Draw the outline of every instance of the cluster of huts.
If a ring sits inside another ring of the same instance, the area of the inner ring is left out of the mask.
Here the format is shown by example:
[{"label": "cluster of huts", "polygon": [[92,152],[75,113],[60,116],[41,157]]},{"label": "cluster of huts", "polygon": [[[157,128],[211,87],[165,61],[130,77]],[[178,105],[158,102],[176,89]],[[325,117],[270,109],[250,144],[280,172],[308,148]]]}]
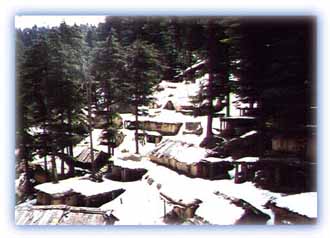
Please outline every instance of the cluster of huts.
[{"label": "cluster of huts", "polygon": [[[157,147],[148,154],[151,161],[191,177],[209,179],[231,179],[233,175],[235,183],[241,183],[252,180],[259,187],[279,192],[295,193],[315,191],[316,183],[314,179],[316,170],[316,126],[310,125],[298,130],[270,131],[260,134],[257,118],[252,115],[257,109],[253,106],[239,108],[241,116],[229,117],[219,114],[220,126],[217,136],[225,139],[221,145],[213,149],[213,153],[196,145],[177,140],[163,139],[165,137],[177,135],[183,126],[182,134],[194,134],[200,137],[203,133],[203,128],[201,122],[197,120],[186,121],[175,118],[173,114],[160,115],[157,109],[160,105],[154,105],[153,114],[144,113],[140,115],[138,124],[133,120],[124,120],[115,117],[113,123],[130,130],[138,129],[138,136],[144,139],[149,143],[155,143]],[[37,203],[42,207],[16,209],[17,224],[68,224],[79,213],[79,219],[90,219],[89,223],[102,224],[111,224],[117,219],[103,211],[81,207],[97,207],[115,198],[125,191],[121,188],[110,186],[107,190],[96,194],[87,195],[75,189],[67,189],[60,192],[51,190],[54,185],[43,183],[49,181],[46,173],[35,173],[35,179],[42,185],[37,188]],[[62,175],[68,177],[77,169],[81,171],[92,169],[91,153],[89,149],[85,149],[73,160],[61,158],[63,164]],[[269,202],[267,206],[274,211],[276,223],[281,224],[288,220],[293,223],[313,223],[316,219],[293,213],[273,202]],[[110,164],[106,172],[108,178],[114,181],[133,181],[142,177],[146,170],[124,168]],[[191,114],[195,107],[192,103],[185,101],[178,103],[174,100],[168,100],[163,106],[164,110]],[[102,151],[94,150],[94,166],[98,170],[108,164],[109,155]],[[103,112],[95,117],[95,124],[96,128],[102,128],[108,124],[107,113]],[[191,71],[198,71],[207,61],[201,61],[177,76],[177,79],[184,77]],[[107,144],[108,132],[104,132],[101,137],[103,143]],[[36,166],[44,169],[45,163],[40,161]],[[43,219],[43,215],[53,217],[51,221]],[[123,135],[117,140],[123,142]],[[40,217],[39,221],[36,217]]]}]

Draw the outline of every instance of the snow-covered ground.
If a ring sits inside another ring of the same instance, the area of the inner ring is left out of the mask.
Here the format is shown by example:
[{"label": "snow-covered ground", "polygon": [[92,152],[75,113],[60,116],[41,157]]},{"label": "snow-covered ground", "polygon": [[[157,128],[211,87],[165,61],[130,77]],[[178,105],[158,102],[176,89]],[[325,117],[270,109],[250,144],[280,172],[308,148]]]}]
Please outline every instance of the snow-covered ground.
[{"label": "snow-covered ground", "polygon": [[[283,194],[275,193],[257,188],[250,182],[235,184],[233,180],[209,180],[198,178],[189,178],[165,167],[154,164],[148,158],[148,153],[152,151],[156,145],[152,143],[139,144],[140,152],[140,161],[122,160],[135,152],[134,130],[120,129],[125,135],[123,143],[115,150],[115,154],[112,158],[115,165],[128,168],[144,168],[148,171],[141,180],[133,182],[121,182],[105,179],[100,183],[95,183],[83,178],[74,178],[66,180],[54,185],[50,183],[38,185],[36,189],[50,193],[57,193],[72,190],[88,196],[121,188],[127,190],[114,200],[101,206],[102,209],[112,210],[113,214],[120,219],[116,224],[129,225],[145,224],[143,225],[163,224],[164,210],[170,211],[172,206],[164,201],[160,194],[161,193],[183,203],[189,203],[198,199],[202,201],[195,213],[212,224],[228,225],[233,224],[241,217],[244,211],[217,194],[219,192],[228,196],[243,199],[271,217],[268,224],[274,224],[274,218],[271,210],[264,207],[267,201],[276,200],[278,204],[288,205],[291,209],[317,216],[309,211],[300,211],[301,207],[296,206],[301,197],[283,197]],[[149,109],[149,113],[154,115],[153,117],[139,116],[139,120],[151,120],[165,122],[200,122],[203,128],[203,135],[183,134],[184,124],[176,136],[163,136],[163,141],[167,139],[184,141],[194,146],[188,147],[172,148],[173,152],[184,161],[188,163],[193,163],[205,158],[205,150],[199,147],[200,142],[206,137],[207,116],[192,117],[175,111],[163,109],[166,102],[170,99],[174,103],[188,103],[190,97],[196,95],[201,85],[205,84],[208,75],[204,75],[193,83],[184,82],[178,83],[167,82],[163,81],[160,85],[165,89],[153,95],[161,107],[160,109]],[[99,144],[99,139],[102,129],[93,129],[93,148],[107,152],[107,147]],[[74,147],[74,156],[79,155],[83,149],[89,146],[89,136],[80,143]],[[121,114],[123,121],[128,120],[135,121],[134,114]],[[230,110],[232,116],[239,116],[239,111],[233,102]],[[213,129],[219,129],[220,125],[219,118],[213,118]],[[241,159],[248,161],[257,161],[254,156]],[[237,100],[237,95],[231,95],[232,102]],[[252,131],[242,137],[257,133]],[[314,201],[309,207],[317,207]],[[154,182],[149,185],[151,178]],[[231,156],[226,160],[231,161]],[[232,176],[234,171],[229,171]]]},{"label": "snow-covered ground", "polygon": [[[242,208],[237,207],[222,197],[216,195],[217,191],[232,197],[243,199],[262,211],[271,216],[269,224],[273,224],[273,215],[269,209],[264,208],[264,204],[271,199],[280,198],[282,195],[278,193],[274,193],[256,188],[250,181],[242,184],[236,184],[231,180],[217,180],[211,181],[206,179],[194,178],[189,178],[184,175],[180,175],[173,171],[165,167],[154,164],[145,157],[140,161],[126,161],[118,159],[114,160],[115,165],[132,168],[146,168],[148,171],[139,183],[145,185],[139,185],[129,192],[127,191],[115,200],[103,205],[102,208],[111,208],[114,215],[118,214],[125,214],[122,210],[126,203],[120,203],[120,197],[124,200],[133,201],[129,206],[137,206],[137,204],[148,207],[149,202],[154,205],[155,201],[147,201],[144,199],[150,192],[148,187],[152,187],[156,191],[157,186],[159,191],[175,200],[185,203],[190,203],[198,199],[202,201],[199,208],[197,209],[196,214],[213,224],[225,225],[234,224],[236,220],[240,218],[244,212]],[[158,218],[154,213],[148,210],[142,215],[149,221],[154,220],[151,224],[155,224]],[[117,216],[125,224],[131,220],[130,215],[135,213],[134,208],[123,217]],[[151,178],[154,182],[150,185],[146,186],[146,178]],[[163,203],[159,202],[159,209],[163,210]],[[140,186],[144,186],[144,190],[139,190]],[[161,198],[155,196],[156,201]],[[141,195],[146,191],[147,195]]]}]

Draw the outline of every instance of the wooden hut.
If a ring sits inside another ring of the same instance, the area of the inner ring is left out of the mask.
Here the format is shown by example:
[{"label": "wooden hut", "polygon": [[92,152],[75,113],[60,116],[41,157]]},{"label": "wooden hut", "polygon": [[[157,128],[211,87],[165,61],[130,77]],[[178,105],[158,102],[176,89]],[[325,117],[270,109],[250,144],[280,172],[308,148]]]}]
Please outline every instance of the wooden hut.
[{"label": "wooden hut", "polygon": [[183,133],[184,134],[192,134],[201,135],[203,132],[203,128],[201,124],[201,122],[187,122],[185,123],[185,127]]},{"label": "wooden hut", "polygon": [[[205,156],[204,149],[181,141],[166,140],[159,144],[149,155],[151,161],[158,164],[165,166],[179,173],[182,173],[190,177],[195,177],[211,179],[223,179],[230,178],[228,172],[230,170],[234,168],[228,161],[221,161],[221,159],[208,157],[207,159]],[[194,158],[191,158],[193,154]]]},{"label": "wooden hut", "polygon": [[[76,158],[74,164],[77,168],[78,167],[85,169],[91,170],[92,166],[91,162],[91,155],[90,150],[89,148],[85,148]],[[94,154],[94,161],[96,170],[100,169],[101,168],[108,163],[109,155],[106,153],[102,151],[96,151],[95,149]]]},{"label": "wooden hut", "polygon": [[220,117],[220,126],[221,134],[226,137],[234,137],[239,136],[249,131],[256,129],[257,125],[257,122],[255,117],[241,116],[243,117]]},{"label": "wooden hut", "polygon": [[274,223],[277,224],[287,224],[285,225],[294,224],[315,224],[317,220],[317,195],[316,191],[311,193],[303,193],[291,195],[284,196],[279,198],[275,200],[268,201],[264,206],[271,209],[275,216]]},{"label": "wooden hut", "polygon": [[145,137],[146,135],[146,141],[149,143],[154,143],[156,144],[160,143],[162,139],[162,135],[160,133],[152,131],[146,131]]},{"label": "wooden hut", "polygon": [[[114,184],[108,181],[101,182],[104,184],[91,181],[86,177],[77,177],[65,180],[62,180],[55,184],[50,182],[38,185],[34,187],[37,192],[37,205],[58,205],[60,204],[73,206],[98,207],[114,199],[118,196],[125,191],[119,184]],[[90,190],[89,187],[94,188],[98,188],[95,190]]]},{"label": "wooden hut", "polygon": [[[139,129],[143,129],[149,131],[154,131],[158,132],[162,135],[176,135],[179,131],[182,125],[182,123],[174,122],[165,122],[150,120],[141,120],[138,125]],[[126,129],[135,130],[136,126],[136,125],[135,121],[131,121],[127,120],[124,122],[124,126]]]}]

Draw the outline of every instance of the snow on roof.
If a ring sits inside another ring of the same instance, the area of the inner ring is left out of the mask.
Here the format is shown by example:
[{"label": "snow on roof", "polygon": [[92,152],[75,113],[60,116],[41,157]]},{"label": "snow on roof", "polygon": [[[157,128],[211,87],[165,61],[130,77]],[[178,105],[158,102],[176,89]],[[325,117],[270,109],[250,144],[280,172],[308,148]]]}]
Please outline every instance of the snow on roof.
[{"label": "snow on roof", "polygon": [[255,187],[252,182],[247,182],[239,184],[234,184],[233,180],[222,180],[218,181],[211,181],[214,182],[208,186],[212,187],[213,189],[229,196],[243,199],[251,204],[261,211],[269,215],[272,218],[268,221],[271,225],[274,219],[274,215],[270,209],[267,209],[263,206],[271,199],[275,199],[283,196],[279,193],[272,192]]},{"label": "snow on roof", "polygon": [[[220,159],[221,161],[232,162],[234,161],[232,157],[233,156],[229,156],[225,158],[222,158]],[[218,157],[218,159],[219,159],[219,158]]]},{"label": "snow on roof", "polygon": [[115,166],[119,166],[125,168],[134,169],[138,169],[145,168],[144,164],[143,164],[138,161],[127,160],[123,160],[118,158],[119,159],[114,159],[113,162]]},{"label": "snow on roof", "polygon": [[[113,214],[121,220],[117,224],[129,225],[142,224],[146,225],[151,224],[163,224],[159,217],[163,215],[163,209],[164,203],[160,198],[158,191],[168,196],[177,201],[181,201],[184,203],[189,203],[199,198],[202,202],[196,212],[197,215],[201,216],[212,224],[220,224],[218,225],[233,224],[242,215],[244,211],[223,198],[215,195],[215,191],[220,191],[226,195],[241,198],[250,203],[257,208],[274,218],[271,210],[265,209],[263,205],[271,198],[277,198],[282,195],[257,188],[251,182],[247,182],[240,184],[236,184],[231,180],[216,180],[212,181],[199,178],[190,178],[179,174],[165,167],[156,165],[143,157],[141,161],[117,160],[114,164],[119,164],[125,167],[145,168],[149,171],[143,176],[142,181],[131,182],[129,183],[119,182],[126,191],[116,199],[102,206],[102,208],[113,209]],[[147,185],[147,181],[150,177],[154,181],[151,186]],[[167,213],[172,208],[166,203]],[[109,183],[115,183],[113,180]]]},{"label": "snow on roof", "polygon": [[233,224],[243,215],[244,211],[241,207],[234,206],[230,201],[223,199],[219,197],[209,197],[207,203],[207,205],[202,204],[201,203],[199,208],[197,209],[196,214],[204,218],[209,222],[212,224],[227,225],[231,225]]},{"label": "snow on roof", "polygon": [[229,117],[223,117],[224,120],[237,120],[241,119],[245,120],[243,119],[250,120],[254,119],[257,117],[247,116],[231,116]]},{"label": "snow on roof", "polygon": [[293,195],[284,196],[279,198],[275,200],[276,204],[276,206],[284,208],[286,208],[289,210],[311,218],[316,218],[317,216],[317,193],[315,192],[310,192],[306,193],[302,193]]},{"label": "snow on roof", "polygon": [[259,157],[245,157],[241,158],[235,161],[242,162],[249,162],[247,163],[251,162],[255,162],[259,161]]},{"label": "snow on roof", "polygon": [[163,135],[158,132],[154,131],[146,131],[147,136],[148,135],[155,136],[161,136]]},{"label": "snow on roof", "polygon": [[177,123],[194,122],[198,122],[200,121],[198,118],[187,115],[182,114],[175,111],[171,110],[162,109],[161,113],[153,117],[145,116],[139,116],[139,121],[148,121],[166,123]]},{"label": "snow on roof", "polygon": [[205,64],[206,62],[206,60],[198,60],[196,63],[191,66],[187,68],[183,71],[174,77],[179,77],[194,69],[195,69]]},{"label": "snow on roof", "polygon": [[232,162],[234,161],[231,156],[225,158],[211,157],[207,157],[203,159],[203,161],[212,162],[210,163],[225,162]]},{"label": "snow on roof", "polygon": [[168,139],[167,139],[158,146],[156,148],[152,153],[153,155],[158,157],[163,156],[174,158],[178,161],[183,162],[187,164],[191,164],[200,162],[201,160],[206,159],[207,151],[204,149],[188,143],[180,141],[176,141]]},{"label": "snow on roof", "polygon": [[213,163],[225,161],[220,158],[212,157],[207,157],[202,160],[205,161]]},{"label": "snow on roof", "polygon": [[151,169],[144,175],[143,180],[144,182],[148,177],[154,180],[153,186],[161,185],[159,191],[177,201],[181,201],[187,204],[199,198],[202,202],[196,212],[197,215],[201,216],[213,224],[220,224],[222,225],[233,224],[244,214],[244,210],[230,203],[229,201],[217,196],[214,194],[215,186],[215,181],[211,181],[198,178],[190,178],[183,175],[180,175],[173,171],[162,166],[153,165]]},{"label": "snow on roof", "polygon": [[240,136],[240,138],[244,138],[255,134],[258,132],[255,130],[251,130],[253,131],[250,131]]},{"label": "snow on roof", "polygon": [[[105,209],[107,210],[111,209],[113,214],[120,220],[114,224],[119,225],[164,225],[163,219],[164,213],[164,203],[161,199],[158,190],[154,187],[149,186],[146,182],[139,182],[135,184],[128,189],[122,194],[114,200],[101,206],[101,209]],[[167,211],[172,210],[170,205],[166,204]]]},{"label": "snow on roof", "polygon": [[72,191],[86,196],[90,196],[111,191],[116,190],[123,188],[122,183],[114,181],[111,181],[104,179],[104,181],[99,183],[90,180],[85,176],[83,177],[77,177],[64,180],[60,180],[57,184],[51,182],[45,183],[35,186],[35,189],[53,195],[67,192]]}]

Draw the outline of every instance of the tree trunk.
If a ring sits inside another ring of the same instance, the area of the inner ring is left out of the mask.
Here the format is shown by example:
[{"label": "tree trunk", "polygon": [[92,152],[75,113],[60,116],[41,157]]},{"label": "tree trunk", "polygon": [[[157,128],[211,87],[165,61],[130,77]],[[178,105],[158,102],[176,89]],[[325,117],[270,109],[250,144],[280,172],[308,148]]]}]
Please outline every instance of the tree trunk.
[{"label": "tree trunk", "polygon": [[24,188],[24,190],[27,194],[25,195],[30,195],[32,185],[31,184],[31,180],[29,179],[33,176],[31,176],[31,172],[30,170],[28,161],[29,161],[30,154],[27,150],[25,146],[25,144],[23,144],[22,149],[22,156],[24,163],[24,171],[26,175],[26,180]]},{"label": "tree trunk", "polygon": [[47,156],[45,153],[44,160],[44,167],[45,173],[48,173],[48,165],[47,160]]},{"label": "tree trunk", "polygon": [[[260,102],[259,104],[259,111],[258,126],[258,146],[259,158],[262,158],[264,154],[264,122],[265,118],[264,117],[263,110],[262,106],[263,106]],[[258,100],[259,102],[261,101],[259,100]]]},{"label": "tree trunk", "polygon": [[[64,176],[65,172],[65,164],[63,159],[61,159],[61,175]],[[64,128],[64,116],[62,111],[61,116],[61,123]],[[65,149],[64,145],[62,149],[61,148],[61,153],[64,154],[64,147]]]},{"label": "tree trunk", "polygon": [[94,156],[93,141],[92,132],[92,128],[91,111],[91,81],[89,76],[88,78],[87,92],[88,106],[88,126],[89,130],[90,146],[91,164],[91,169],[92,177],[95,177],[95,173],[96,173],[95,169]]},{"label": "tree trunk", "polygon": [[[69,132],[70,138],[72,135],[72,114],[71,110],[68,110],[67,114],[68,116],[68,120]],[[71,142],[68,149],[68,152],[69,156],[73,157],[73,146]]]},{"label": "tree trunk", "polygon": [[56,152],[56,139],[52,131],[49,131],[49,134],[51,146],[51,168],[52,182],[56,184],[57,182],[58,184],[58,178],[56,162],[56,156],[55,158]]},{"label": "tree trunk", "polygon": [[[106,94],[105,92],[106,100],[107,115],[106,119],[107,118],[106,128],[104,128],[108,133],[109,129],[109,128],[111,124],[110,125],[110,120],[111,114],[109,102],[110,102],[109,100],[109,96],[108,87],[105,87]],[[107,150],[109,155],[111,155],[111,153],[110,138],[108,134],[107,139]]]},{"label": "tree trunk", "polygon": [[57,182],[58,184],[58,178],[57,171],[56,160],[55,156],[56,152],[54,145],[52,143],[52,150],[51,159],[52,169],[51,167],[52,175],[52,182],[56,184]]},{"label": "tree trunk", "polygon": [[[46,146],[47,148],[46,141],[44,141],[43,144],[45,152],[44,161],[44,168],[46,173],[48,173],[48,168],[47,159]],[[43,132],[44,136],[46,134],[45,123],[43,123]]]},{"label": "tree trunk", "polygon": [[70,151],[69,153],[70,147],[67,147],[67,154],[69,158],[68,159],[69,163],[67,163],[69,167],[69,172],[67,173],[71,176],[73,176],[75,172],[75,169],[73,161],[73,155],[70,155]]},{"label": "tree trunk", "polygon": [[[188,67],[191,67],[192,63],[192,30],[189,26],[187,29],[188,30],[187,37],[188,35],[187,44],[187,50],[188,48],[187,57],[187,63]],[[191,69],[187,74],[187,80],[191,82],[193,78],[193,74]]]},{"label": "tree trunk", "polygon": [[[116,138],[110,138],[112,139],[108,141],[110,142],[111,140],[111,143],[109,143],[108,154],[110,155],[114,155],[114,149],[113,144],[115,143],[114,139]],[[109,108],[109,125],[112,127],[110,128],[114,128],[113,126],[113,122],[112,117],[110,105],[108,106]]]},{"label": "tree trunk", "polygon": [[135,129],[136,127],[135,132],[135,140],[136,150],[136,154],[139,154],[139,149],[138,138],[139,140],[138,135],[138,130],[139,128],[138,121],[139,123],[138,118],[138,105],[136,102],[135,109]]},{"label": "tree trunk", "polygon": [[227,96],[227,101],[226,112],[226,116],[229,117],[230,117],[230,91],[228,90],[227,94],[226,98]]},{"label": "tree trunk", "polygon": [[209,101],[208,111],[207,120],[207,127],[206,138],[211,138],[213,134],[212,131],[213,109],[213,97],[212,92],[214,77],[213,73],[214,69],[214,52],[215,40],[214,36],[215,32],[214,31],[213,23],[211,20],[208,24],[208,69],[209,75],[207,93],[207,97]]},{"label": "tree trunk", "polygon": [[212,98],[209,98],[210,101],[209,104],[207,119],[207,127],[206,138],[211,138],[213,134],[212,131],[213,114],[213,107]]}]

